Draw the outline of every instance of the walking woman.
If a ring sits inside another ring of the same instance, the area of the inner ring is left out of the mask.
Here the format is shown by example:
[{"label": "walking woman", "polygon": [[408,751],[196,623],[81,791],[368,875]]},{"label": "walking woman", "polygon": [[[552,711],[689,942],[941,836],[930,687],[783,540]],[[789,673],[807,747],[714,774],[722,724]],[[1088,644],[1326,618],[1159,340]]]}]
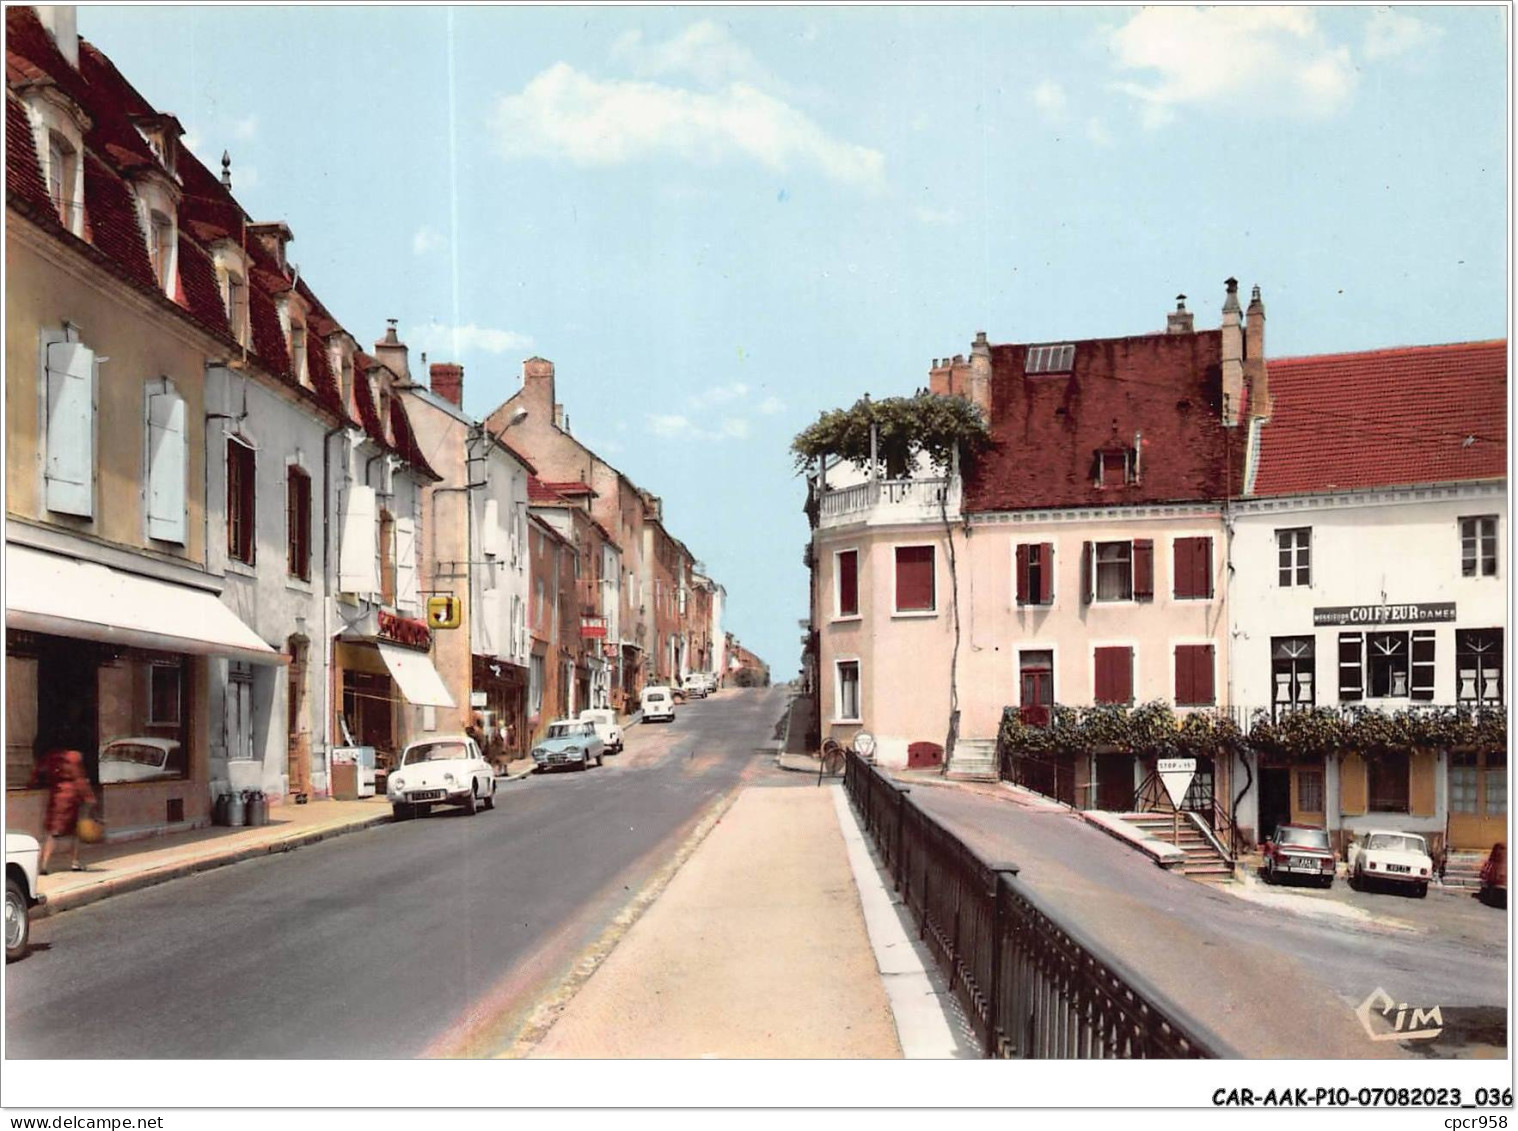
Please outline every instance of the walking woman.
[{"label": "walking woman", "polygon": [[77,871],[86,870],[79,860],[78,824],[82,806],[96,804],[96,796],[87,777],[81,752],[70,749],[54,749],[47,754],[37,766],[33,784],[49,789],[45,823],[45,838],[39,861],[39,872],[46,874],[56,838],[65,835],[72,839],[71,869]]}]

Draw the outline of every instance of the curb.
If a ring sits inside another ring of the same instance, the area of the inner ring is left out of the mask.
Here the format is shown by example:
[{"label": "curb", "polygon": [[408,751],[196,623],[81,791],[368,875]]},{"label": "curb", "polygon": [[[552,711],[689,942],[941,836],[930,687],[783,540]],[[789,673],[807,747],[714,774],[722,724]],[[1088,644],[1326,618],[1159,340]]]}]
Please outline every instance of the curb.
[{"label": "curb", "polygon": [[1159,867],[1165,870],[1172,870],[1180,866],[1185,860],[1185,854],[1172,846],[1145,836],[1132,835],[1126,828],[1118,827],[1100,819],[1091,811],[1078,811],[1079,816],[1088,824],[1120,842],[1145,854]]},{"label": "curb", "polygon": [[34,916],[40,919],[98,902],[116,895],[132,892],[251,859],[287,852],[342,835],[389,823],[394,819],[389,811],[348,825],[311,831],[244,848],[228,854],[164,866],[148,871],[104,881],[98,885],[50,895],[46,904],[34,909]]}]

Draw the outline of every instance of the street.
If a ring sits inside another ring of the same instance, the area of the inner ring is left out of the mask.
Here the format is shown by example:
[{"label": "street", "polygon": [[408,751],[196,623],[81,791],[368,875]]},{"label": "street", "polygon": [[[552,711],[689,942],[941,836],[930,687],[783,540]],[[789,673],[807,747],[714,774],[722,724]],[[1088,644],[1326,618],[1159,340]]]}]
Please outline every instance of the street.
[{"label": "street", "polygon": [[28,1058],[384,1058],[492,1055],[507,1046],[538,1000],[558,986],[613,919],[670,859],[707,810],[769,760],[765,747],[785,706],[782,690],[724,691],[679,708],[676,722],[631,727],[623,753],[584,773],[559,772],[501,785],[495,810],[471,817],[443,808],[426,819],[389,824],[297,851],[197,875],[42,920],[34,931],[35,952],[7,972],[6,1019],[9,1056]]}]

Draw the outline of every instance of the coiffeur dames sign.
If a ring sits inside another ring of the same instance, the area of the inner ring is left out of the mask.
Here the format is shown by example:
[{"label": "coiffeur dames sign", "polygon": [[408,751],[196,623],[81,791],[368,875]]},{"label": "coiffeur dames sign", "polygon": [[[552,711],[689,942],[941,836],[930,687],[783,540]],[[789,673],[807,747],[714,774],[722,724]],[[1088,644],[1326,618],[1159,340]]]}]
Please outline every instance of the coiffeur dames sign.
[{"label": "coiffeur dames sign", "polygon": [[1313,612],[1314,626],[1401,624],[1441,622],[1452,622],[1456,620],[1456,605],[1453,601],[1436,603],[1380,604],[1352,606],[1316,607]]}]

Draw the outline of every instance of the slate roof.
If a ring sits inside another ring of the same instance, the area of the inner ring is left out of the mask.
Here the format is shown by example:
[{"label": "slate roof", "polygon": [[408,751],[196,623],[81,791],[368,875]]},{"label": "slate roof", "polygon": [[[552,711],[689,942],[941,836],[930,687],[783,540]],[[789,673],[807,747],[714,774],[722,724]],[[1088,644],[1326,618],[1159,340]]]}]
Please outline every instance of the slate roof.
[{"label": "slate roof", "polygon": [[1371,487],[1500,479],[1507,473],[1507,341],[1493,340],[1270,360],[1268,374],[1274,413],[1262,429],[1260,458],[1253,493],[1263,497]]}]

